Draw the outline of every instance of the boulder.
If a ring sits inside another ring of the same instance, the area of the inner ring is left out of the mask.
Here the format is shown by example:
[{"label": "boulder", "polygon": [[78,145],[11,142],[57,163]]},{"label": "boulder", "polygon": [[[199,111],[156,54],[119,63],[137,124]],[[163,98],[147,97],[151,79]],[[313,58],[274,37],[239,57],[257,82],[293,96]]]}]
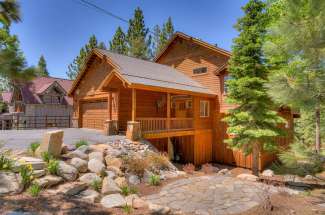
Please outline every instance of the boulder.
[{"label": "boulder", "polygon": [[145,170],[143,176],[143,180],[142,178],[143,182],[148,183],[149,183],[149,180],[152,175],[153,175],[155,174],[148,170]]},{"label": "boulder", "polygon": [[264,170],[261,175],[265,177],[273,177],[274,176],[274,172],[272,170],[268,169],[266,170]]},{"label": "boulder", "polygon": [[128,185],[127,181],[126,181],[125,177],[118,177],[114,180],[118,187],[122,188],[123,187]]},{"label": "boulder", "polygon": [[64,144],[62,144],[61,150],[61,154],[67,154],[69,151],[69,149],[68,145]]},{"label": "boulder", "polygon": [[39,155],[44,152],[47,152],[52,155],[56,157],[59,157],[61,154],[62,145],[63,141],[63,137],[64,133],[63,130],[54,130],[56,131],[52,131],[46,132],[38,149],[36,154]]},{"label": "boulder", "polygon": [[148,204],[149,210],[151,210],[153,214],[157,214],[162,215],[169,214],[171,210],[170,209],[169,207],[165,206],[158,205],[156,204],[150,204],[152,203]]},{"label": "boulder", "polygon": [[125,200],[121,194],[109,194],[111,195],[104,196],[101,200],[101,202],[100,202],[103,207],[107,208],[122,207],[126,205],[126,201]]},{"label": "boulder", "polygon": [[45,175],[46,175],[46,173],[45,169],[41,170],[34,170],[33,173],[33,177],[35,178],[39,178]]},{"label": "boulder", "polygon": [[92,172],[96,173],[100,173],[101,171],[105,170],[105,165],[102,163],[103,162],[97,159],[90,159],[88,163],[88,169]]},{"label": "boulder", "polygon": [[87,189],[83,191],[78,194],[77,197],[84,201],[91,203],[93,203],[98,202],[100,198],[100,194],[97,192],[91,189]]},{"label": "boulder", "polygon": [[105,168],[109,171],[113,171],[117,176],[124,176],[124,173],[118,168],[114,166],[107,166],[107,168]]},{"label": "boulder", "polygon": [[115,182],[114,180],[108,177],[105,177],[103,180],[102,186],[101,193],[105,195],[110,194],[120,193],[121,191],[121,190]]},{"label": "boulder", "polygon": [[77,150],[84,152],[82,153],[86,153],[90,151],[90,147],[87,145],[82,145],[76,149],[79,149]]},{"label": "boulder", "polygon": [[132,194],[125,197],[125,198],[127,205],[131,206],[136,209],[143,208],[147,207],[148,206],[147,202],[146,202],[140,198],[139,197],[137,194]]},{"label": "boulder", "polygon": [[0,195],[11,193],[18,193],[22,192],[24,187],[18,174],[16,174],[12,172],[0,172]]},{"label": "boulder", "polygon": [[130,175],[128,178],[128,182],[133,185],[136,185],[140,183],[140,178],[138,176],[134,175]]},{"label": "boulder", "polygon": [[122,165],[123,164],[122,159],[109,156],[107,156],[105,157],[106,165],[109,166],[114,166],[120,169]]},{"label": "boulder", "polygon": [[48,188],[56,185],[62,182],[63,182],[63,178],[58,176],[50,175],[48,175],[46,176],[35,180],[35,184],[36,182],[40,187],[44,188]]},{"label": "boulder", "polygon": [[66,195],[71,196],[77,195],[78,194],[82,191],[87,189],[87,184],[82,182],[72,182],[70,183],[66,183],[59,186],[56,191],[57,193]]},{"label": "boulder", "polygon": [[78,170],[74,167],[62,161],[60,161],[58,167],[58,176],[60,176],[66,180],[69,181],[73,181],[77,179],[78,174]]},{"label": "boulder", "polygon": [[76,158],[72,158],[70,164],[74,167],[81,173],[87,172],[88,168],[88,162],[79,158],[75,157]]},{"label": "boulder", "polygon": [[94,181],[97,180],[101,180],[101,178],[95,173],[87,173],[85,174],[80,177],[79,176],[79,181],[86,183],[89,185]]},{"label": "boulder", "polygon": [[107,176],[112,179],[115,179],[117,177],[115,173],[116,172],[110,171],[105,171]]},{"label": "boulder", "polygon": [[254,175],[250,174],[243,173],[244,174],[242,174],[237,175],[237,178],[244,180],[253,181],[257,181],[258,179],[258,177]]},{"label": "boulder", "polygon": [[227,169],[221,169],[220,172],[219,170],[217,174],[220,175],[226,175],[230,174],[230,171]]},{"label": "boulder", "polygon": [[121,150],[115,149],[110,149],[106,151],[107,155],[107,156],[112,157],[119,157],[123,155],[125,153]]},{"label": "boulder", "polygon": [[307,175],[303,178],[306,180],[315,180],[317,179],[313,176],[311,175]]},{"label": "boulder", "polygon": [[64,155],[64,157],[68,158],[72,158],[71,159],[76,157],[84,160],[88,160],[88,155],[81,151],[82,150],[77,149],[73,151],[68,153],[69,154]]},{"label": "boulder", "polygon": [[22,165],[31,165],[34,171],[35,170],[41,170],[45,169],[45,163],[42,159],[33,157],[20,157],[15,164],[14,171],[18,171],[19,167]]},{"label": "boulder", "polygon": [[95,151],[96,152],[92,152],[87,156],[89,156],[89,160],[94,159],[96,159],[102,162],[104,161],[104,159],[103,152]]},{"label": "boulder", "polygon": [[111,148],[110,145],[106,144],[94,144],[90,145],[90,150],[93,151],[97,151],[105,153],[105,152]]}]

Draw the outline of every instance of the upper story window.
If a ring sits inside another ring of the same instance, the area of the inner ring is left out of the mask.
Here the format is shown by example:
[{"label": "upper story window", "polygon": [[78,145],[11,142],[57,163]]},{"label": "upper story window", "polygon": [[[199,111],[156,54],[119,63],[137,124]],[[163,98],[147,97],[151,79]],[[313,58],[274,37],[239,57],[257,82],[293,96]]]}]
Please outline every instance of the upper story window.
[{"label": "upper story window", "polygon": [[227,81],[232,79],[234,78],[230,75],[225,75],[224,78],[224,84],[223,88],[224,90],[224,94],[227,94],[228,92],[228,88]]},{"label": "upper story window", "polygon": [[199,67],[201,68],[197,68],[193,69],[193,73],[194,75],[198,74],[202,74],[207,73],[207,67]]},{"label": "upper story window", "polygon": [[200,103],[200,117],[209,117],[209,109],[210,111],[209,105],[209,101],[207,100],[201,100]]}]

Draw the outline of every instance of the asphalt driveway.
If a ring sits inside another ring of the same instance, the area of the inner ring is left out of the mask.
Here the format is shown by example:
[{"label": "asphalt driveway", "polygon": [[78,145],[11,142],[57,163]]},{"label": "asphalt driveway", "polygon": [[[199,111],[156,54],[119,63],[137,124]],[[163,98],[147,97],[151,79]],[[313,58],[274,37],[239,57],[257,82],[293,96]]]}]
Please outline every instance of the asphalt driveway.
[{"label": "asphalt driveway", "polygon": [[[33,130],[0,130],[0,143],[3,144],[7,148],[16,150],[25,149],[29,146],[30,143],[36,141],[40,141],[45,133],[52,130],[58,130],[56,129],[35,129]],[[88,129],[80,128],[82,129],[72,128],[65,128],[63,129],[59,129],[64,131],[64,143],[68,145],[74,145],[78,141],[82,139],[86,140],[90,143],[94,144],[95,143],[106,143],[118,139],[122,139],[126,137],[122,136],[106,136],[102,134],[102,131],[92,129]]]}]

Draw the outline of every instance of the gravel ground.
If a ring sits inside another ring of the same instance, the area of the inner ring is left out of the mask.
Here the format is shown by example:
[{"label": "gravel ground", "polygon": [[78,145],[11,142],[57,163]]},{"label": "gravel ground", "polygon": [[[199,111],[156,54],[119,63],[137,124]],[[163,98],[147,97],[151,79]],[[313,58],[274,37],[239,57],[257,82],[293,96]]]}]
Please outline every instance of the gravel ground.
[{"label": "gravel ground", "polygon": [[[32,130],[0,130],[0,142],[7,148],[17,150],[26,149],[29,145],[32,142],[41,140],[43,135],[48,131],[55,130],[58,129],[36,129]],[[64,132],[64,143],[68,145],[73,145],[77,141],[81,139],[87,140],[88,142],[93,144],[96,143],[104,143],[118,139],[124,139],[124,136],[106,136],[102,134],[102,131],[91,129],[87,129],[81,128],[83,129],[71,128],[65,128],[61,130],[65,131]]]}]

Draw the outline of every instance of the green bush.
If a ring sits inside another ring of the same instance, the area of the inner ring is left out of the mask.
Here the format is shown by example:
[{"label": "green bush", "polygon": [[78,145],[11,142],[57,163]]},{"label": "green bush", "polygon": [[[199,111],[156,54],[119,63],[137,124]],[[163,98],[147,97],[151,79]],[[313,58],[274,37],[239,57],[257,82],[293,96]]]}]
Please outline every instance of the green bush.
[{"label": "green bush", "polygon": [[131,194],[137,194],[138,192],[137,188],[135,187],[123,186],[122,188],[121,186],[121,191],[122,195],[127,196]]},{"label": "green bush", "polygon": [[34,157],[35,155],[35,153],[37,149],[40,145],[40,143],[38,142],[33,142],[29,145],[28,150]]},{"label": "green bush", "polygon": [[38,196],[41,191],[41,187],[37,184],[35,184],[37,183],[33,184],[28,188],[28,192],[31,196],[36,197]]},{"label": "green bush", "polygon": [[153,186],[158,186],[160,183],[161,182],[160,177],[161,176],[153,174],[149,176],[149,184]]},{"label": "green bush", "polygon": [[85,145],[88,146],[89,145],[88,141],[84,140],[79,140],[79,141],[75,143],[75,147],[78,148],[81,146]]},{"label": "green bush", "polygon": [[31,165],[26,165],[22,164],[19,168],[19,173],[22,179],[22,184],[23,182],[24,187],[28,187],[29,185],[33,179],[33,169]]},{"label": "green bush", "polygon": [[98,192],[101,190],[102,186],[102,180],[98,179],[94,179],[91,183],[90,186],[91,188]]},{"label": "green bush", "polygon": [[12,170],[13,166],[13,160],[8,157],[5,153],[1,153],[0,156],[0,170]]},{"label": "green bush", "polygon": [[49,163],[49,161],[54,159],[53,155],[52,155],[48,152],[43,152],[42,151],[41,156],[44,162]]},{"label": "green bush", "polygon": [[48,162],[47,167],[47,169],[49,173],[53,175],[57,175],[58,173],[59,162],[57,160],[53,159],[52,159]]},{"label": "green bush", "polygon": [[123,209],[124,213],[129,214],[131,214],[132,210],[132,207],[126,204],[125,204],[122,209]]}]

